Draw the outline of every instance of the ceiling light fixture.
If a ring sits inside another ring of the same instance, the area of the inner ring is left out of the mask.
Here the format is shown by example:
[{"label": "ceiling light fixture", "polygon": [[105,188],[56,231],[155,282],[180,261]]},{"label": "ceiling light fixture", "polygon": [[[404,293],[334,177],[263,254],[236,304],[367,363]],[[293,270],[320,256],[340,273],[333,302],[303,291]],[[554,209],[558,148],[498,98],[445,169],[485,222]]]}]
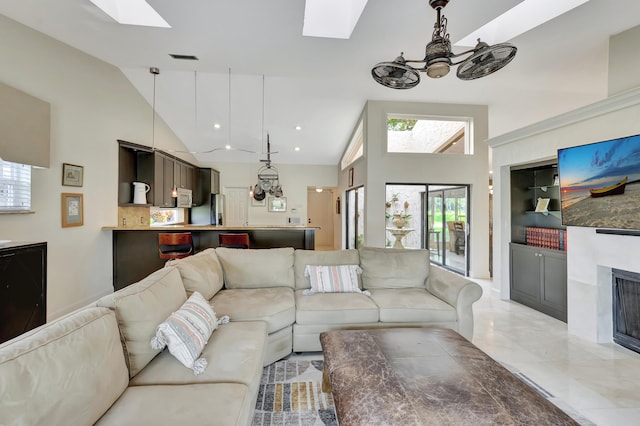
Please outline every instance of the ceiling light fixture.
[{"label": "ceiling light fixture", "polygon": [[160,73],[159,68],[155,67],[150,67],[149,71],[153,76],[153,88],[152,111],[152,150],[156,151],[155,150],[155,131],[156,109],[156,78]]},{"label": "ceiling light fixture", "polygon": [[[452,53],[450,38],[447,32],[447,20],[442,13],[442,9],[448,4],[450,0],[429,0],[429,5],[437,11],[437,18],[431,40],[426,46],[424,60],[407,60],[403,57],[404,51],[393,62],[381,62],[372,69],[372,77],[379,83],[387,87],[397,89],[408,89],[416,86],[420,81],[420,72],[425,72],[430,78],[441,78],[448,74],[451,66],[460,65],[457,70],[457,77],[463,80],[471,80],[483,77],[491,74],[507,65],[515,56],[517,49],[514,45],[507,43],[496,44],[491,46],[479,40],[475,48],[456,54]],[[453,62],[452,59],[469,54],[471,55],[459,62]],[[407,63],[423,63],[424,67],[418,68],[412,67]]]},{"label": "ceiling light fixture", "polygon": [[260,201],[264,199],[267,193],[272,196],[278,198],[283,196],[282,186],[279,182],[279,177],[277,169],[271,165],[271,153],[270,146],[269,135],[267,132],[267,159],[259,161],[266,163],[258,171],[258,181],[255,186],[253,196],[255,200]]}]

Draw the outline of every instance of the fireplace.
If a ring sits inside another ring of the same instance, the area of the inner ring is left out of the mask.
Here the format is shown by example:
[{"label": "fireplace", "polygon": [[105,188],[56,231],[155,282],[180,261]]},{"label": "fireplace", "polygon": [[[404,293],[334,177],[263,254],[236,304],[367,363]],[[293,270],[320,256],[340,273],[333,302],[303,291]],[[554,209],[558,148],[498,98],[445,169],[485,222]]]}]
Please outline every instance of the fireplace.
[{"label": "fireplace", "polygon": [[640,354],[640,273],[625,271],[617,269],[612,269],[613,299],[613,341]]}]

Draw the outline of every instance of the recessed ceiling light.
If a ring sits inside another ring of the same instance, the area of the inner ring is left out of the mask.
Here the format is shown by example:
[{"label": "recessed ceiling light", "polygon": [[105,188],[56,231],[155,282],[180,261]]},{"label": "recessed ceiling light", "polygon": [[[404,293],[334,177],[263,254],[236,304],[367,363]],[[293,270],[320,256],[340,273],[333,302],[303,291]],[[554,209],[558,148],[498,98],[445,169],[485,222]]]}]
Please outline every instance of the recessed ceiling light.
[{"label": "recessed ceiling light", "polygon": [[295,147],[294,150],[296,151],[300,151],[300,147]]},{"label": "recessed ceiling light", "polygon": [[145,0],[89,0],[96,6],[116,21],[121,24],[144,26],[167,28],[172,28]]},{"label": "recessed ceiling light", "polygon": [[228,150],[232,149],[231,148],[231,146],[229,145],[225,145],[225,149]]},{"label": "recessed ceiling light", "polygon": [[221,127],[222,126],[218,123],[214,123],[214,128],[216,129],[220,129]]},{"label": "recessed ceiling light", "polygon": [[300,130],[303,128],[301,126],[297,125],[296,127],[295,125],[295,130],[301,131]]},{"label": "recessed ceiling light", "polygon": [[562,1],[552,0],[525,0],[514,7],[465,37],[456,43],[457,46],[475,46],[478,38],[490,45],[497,43],[502,43],[510,40],[532,29],[585,3],[590,0],[566,0]]}]

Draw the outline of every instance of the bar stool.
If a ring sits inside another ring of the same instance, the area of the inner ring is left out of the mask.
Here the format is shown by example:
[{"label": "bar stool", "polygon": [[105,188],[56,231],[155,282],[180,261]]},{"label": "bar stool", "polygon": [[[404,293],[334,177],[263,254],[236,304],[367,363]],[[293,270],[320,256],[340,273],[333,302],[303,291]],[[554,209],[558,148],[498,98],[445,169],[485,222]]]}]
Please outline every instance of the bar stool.
[{"label": "bar stool", "polygon": [[220,233],[219,236],[219,247],[235,248],[239,248],[246,249],[250,248],[250,244],[249,237],[248,233]]},{"label": "bar stool", "polygon": [[159,257],[162,259],[178,259],[186,257],[194,253],[194,249],[192,235],[191,233],[158,233],[158,241]]}]

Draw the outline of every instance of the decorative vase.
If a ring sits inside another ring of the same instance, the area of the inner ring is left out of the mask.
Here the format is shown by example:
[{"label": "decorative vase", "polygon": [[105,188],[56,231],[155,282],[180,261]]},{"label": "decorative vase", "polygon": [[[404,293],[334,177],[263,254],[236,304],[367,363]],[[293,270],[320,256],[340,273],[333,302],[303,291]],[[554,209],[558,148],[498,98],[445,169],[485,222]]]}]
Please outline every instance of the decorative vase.
[{"label": "decorative vase", "polygon": [[394,215],[392,222],[395,227],[399,229],[403,228],[407,223],[407,220],[399,215],[400,214],[395,214],[397,215]]}]

